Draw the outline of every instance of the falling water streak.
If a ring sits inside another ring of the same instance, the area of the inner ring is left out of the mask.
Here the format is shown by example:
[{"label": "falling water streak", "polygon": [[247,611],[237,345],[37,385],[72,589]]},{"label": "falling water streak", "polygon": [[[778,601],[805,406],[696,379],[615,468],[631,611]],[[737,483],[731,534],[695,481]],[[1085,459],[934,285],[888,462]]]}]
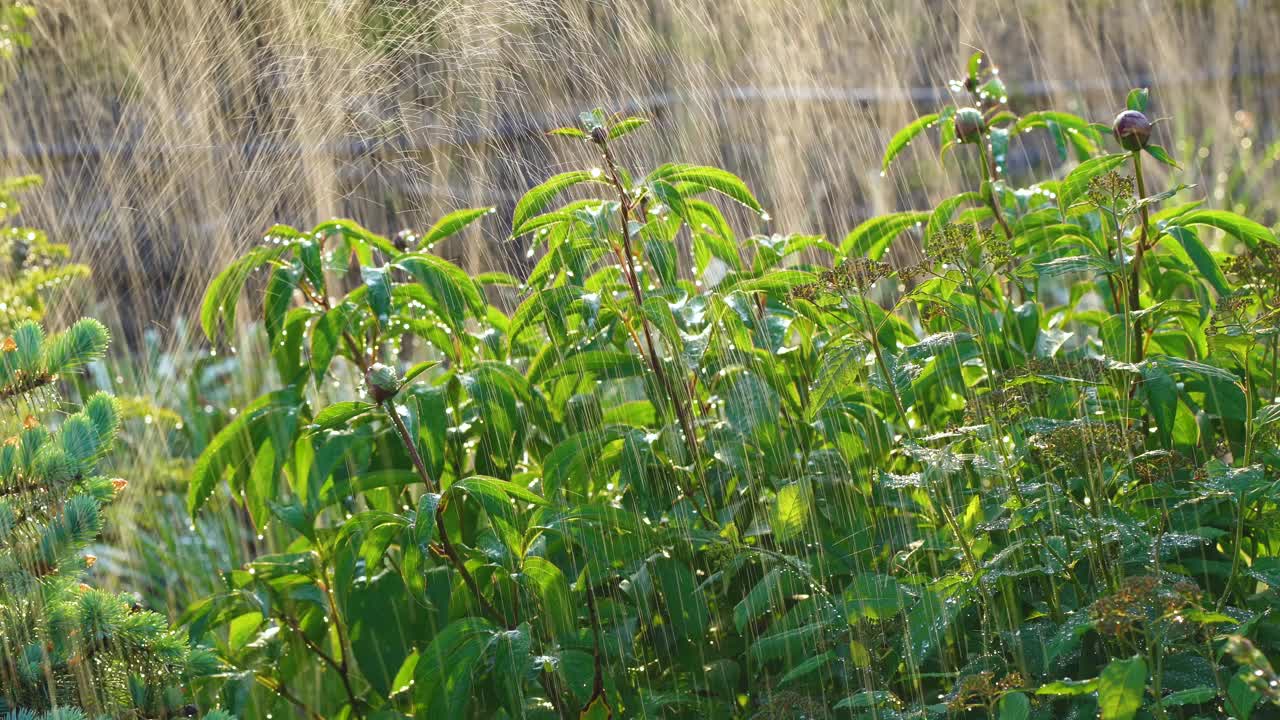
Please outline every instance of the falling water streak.
[{"label": "falling water streak", "polygon": [[[1160,115],[1170,116],[1175,137],[1230,138],[1237,107],[1267,118],[1280,102],[1267,87],[1277,70],[1250,60],[1270,57],[1280,12],[1256,3],[1133,3],[1118,7],[1082,2],[821,2],[802,0],[563,0],[257,0],[48,0],[39,17],[34,50],[10,90],[0,128],[8,170],[41,172],[48,186],[30,197],[24,221],[45,229],[94,266],[98,295],[136,347],[151,328],[164,352],[183,352],[198,341],[189,319],[208,278],[276,221],[304,225],[332,216],[351,216],[380,233],[427,226],[445,210],[493,204],[505,220],[522,190],[562,167],[584,164],[582,148],[544,138],[542,132],[597,104],[653,115],[658,129],[624,145],[627,164],[639,169],[670,158],[719,165],[747,178],[773,216],[767,224],[739,214],[738,231],[821,232],[837,239],[871,214],[930,203],[974,181],[943,172],[929,154],[908,153],[887,179],[880,176],[879,159],[890,132],[932,106],[973,47],[985,48],[1001,67],[1017,110],[1056,106],[1106,121],[1135,82],[1149,83]],[[503,242],[504,219],[438,249],[470,269],[527,270],[526,248]],[[182,380],[159,367],[142,367],[138,386],[148,392]],[[1206,184],[1221,168],[1216,157],[1187,159],[1191,181]],[[1049,152],[1035,141],[1012,160],[1015,168]],[[242,388],[218,407],[242,406],[259,388]],[[254,347],[244,330],[235,345]]]}]

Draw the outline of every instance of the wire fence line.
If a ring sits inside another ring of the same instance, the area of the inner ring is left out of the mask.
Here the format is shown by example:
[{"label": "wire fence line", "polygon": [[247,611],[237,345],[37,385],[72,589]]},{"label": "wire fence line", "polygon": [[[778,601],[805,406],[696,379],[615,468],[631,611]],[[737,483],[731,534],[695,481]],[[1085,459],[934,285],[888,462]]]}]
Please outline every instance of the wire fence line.
[{"label": "wire fence line", "polygon": [[[281,155],[322,152],[339,157],[357,158],[388,148],[407,155],[428,153],[446,146],[453,147],[516,139],[539,134],[573,120],[586,106],[562,112],[525,113],[496,123],[492,127],[450,132],[430,140],[426,134],[413,136],[399,134],[378,138],[356,138],[309,144],[260,138],[241,144],[198,145],[160,145],[137,137],[122,141],[74,141],[13,145],[0,149],[0,163],[41,158],[47,161],[80,160],[145,152],[174,155],[193,152],[237,152],[249,155]],[[699,91],[668,92],[594,103],[612,110],[629,113],[662,111],[692,103],[729,102],[769,104],[780,103],[813,103],[861,106],[906,103],[927,107],[952,100],[949,91],[938,87],[912,87],[896,89],[857,87],[728,85]],[[1123,93],[1136,86],[1174,87],[1229,80],[1249,79],[1264,80],[1280,74],[1280,64],[1261,64],[1243,67],[1212,68],[1171,78],[1142,73],[1125,82],[1112,78],[1065,82],[1025,81],[1010,87],[1011,97],[1026,100],[1106,92]],[[1258,90],[1258,96],[1273,97],[1280,95],[1280,86]]]}]

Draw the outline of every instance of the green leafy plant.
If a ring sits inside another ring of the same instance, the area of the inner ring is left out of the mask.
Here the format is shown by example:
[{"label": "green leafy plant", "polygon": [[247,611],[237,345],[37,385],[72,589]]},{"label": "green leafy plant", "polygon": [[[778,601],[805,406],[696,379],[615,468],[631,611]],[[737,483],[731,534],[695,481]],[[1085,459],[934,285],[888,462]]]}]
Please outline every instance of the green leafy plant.
[{"label": "green leafy plant", "polygon": [[[10,224],[22,213],[21,193],[40,185],[40,176],[27,175],[0,180],[0,324],[6,332],[24,320],[42,320],[48,298],[75,279],[88,275],[88,266],[68,262],[69,250],[66,245],[50,242],[44,232],[34,228]],[[18,50],[30,46],[30,37],[24,30],[36,11],[30,4],[0,1],[0,59],[6,72]]]},{"label": "green leafy plant", "polygon": [[[263,535],[264,554],[224,576],[225,590],[189,611],[192,635],[215,638],[221,657],[261,690],[237,698],[243,713],[299,711],[310,717],[803,717],[1194,718],[1225,712],[1246,719],[1275,695],[1257,687],[1276,631],[1273,620],[1277,450],[1276,235],[1255,221],[1147,188],[1143,161],[1175,162],[1157,143],[1142,89],[1109,127],[1053,110],[1014,114],[998,74],[977,54],[955,89],[972,100],[914,121],[890,141],[883,167],[931,126],[940,126],[942,156],[977,174],[978,185],[929,209],[870,218],[837,244],[815,235],[739,234],[769,216],[742,180],[719,168],[669,163],[644,171],[628,167],[621,147],[645,121],[593,112],[552,134],[580,143],[591,164],[550,177],[516,204],[511,234],[539,257],[526,278],[468,274],[431,252],[434,244],[487,217],[487,208],[451,213],[426,232],[386,239],[344,220],[301,231],[279,225],[213,281],[201,318],[210,339],[234,326],[245,285],[261,286],[261,317],[281,382],[214,436],[195,467],[187,500],[194,514],[229,494]],[[1041,134],[1061,152],[1054,179],[1015,188],[1005,168],[1010,146]]]}]

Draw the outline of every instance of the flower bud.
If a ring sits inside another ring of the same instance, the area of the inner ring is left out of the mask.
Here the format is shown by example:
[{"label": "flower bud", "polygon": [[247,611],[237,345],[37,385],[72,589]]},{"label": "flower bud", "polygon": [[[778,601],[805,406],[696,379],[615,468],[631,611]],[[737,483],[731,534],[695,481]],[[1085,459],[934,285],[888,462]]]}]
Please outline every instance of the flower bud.
[{"label": "flower bud", "polygon": [[381,403],[394,397],[399,388],[399,377],[397,372],[393,367],[379,363],[371,365],[366,373],[365,379],[369,396],[376,403]]},{"label": "flower bud", "polygon": [[985,122],[980,111],[971,107],[966,107],[958,109],[954,117],[954,127],[956,136],[961,143],[973,143],[978,141],[985,129]]},{"label": "flower bud", "polygon": [[1152,123],[1143,113],[1133,110],[1126,110],[1117,115],[1113,123],[1113,132],[1116,139],[1126,151],[1137,151],[1143,149],[1147,144],[1151,133]]},{"label": "flower bud", "polygon": [[598,145],[604,145],[608,138],[608,133],[603,127],[597,126],[590,131],[591,140]]}]

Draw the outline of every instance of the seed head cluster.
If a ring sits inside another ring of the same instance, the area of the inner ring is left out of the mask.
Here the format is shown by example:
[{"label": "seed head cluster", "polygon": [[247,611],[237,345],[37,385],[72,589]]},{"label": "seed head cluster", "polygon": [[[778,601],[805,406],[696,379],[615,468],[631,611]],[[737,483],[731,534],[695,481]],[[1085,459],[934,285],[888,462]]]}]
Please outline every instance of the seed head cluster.
[{"label": "seed head cluster", "polygon": [[1135,199],[1135,185],[1133,179],[1113,171],[1092,178],[1089,182],[1086,194],[1092,204],[1098,208],[1107,209],[1115,209],[1123,212],[1132,207]]},{"label": "seed head cluster", "polygon": [[1051,376],[1071,378],[1091,383],[1097,383],[1104,379],[1108,370],[1108,364],[1105,359],[1097,358],[1079,358],[1075,359],[1055,358],[1032,358],[1014,372],[1013,377],[1028,376],[1037,376],[1042,377]]},{"label": "seed head cluster", "polygon": [[974,265],[973,261],[975,251],[981,263],[989,264],[994,267],[1001,267],[1007,265],[1015,258],[1010,241],[1006,237],[990,228],[984,228],[972,223],[947,223],[936,233],[931,236],[925,248],[926,261],[943,264],[968,267]]},{"label": "seed head cluster", "polygon": [[1034,436],[1031,444],[1043,464],[1052,467],[1065,467],[1081,471],[1100,462],[1113,463],[1141,452],[1143,441],[1141,433],[1133,429],[1123,429],[1111,424],[1096,422],[1074,422]]},{"label": "seed head cluster", "polygon": [[961,676],[952,691],[945,698],[948,709],[954,712],[963,712],[970,709],[987,707],[1004,693],[1024,687],[1026,683],[1025,678],[1016,671],[1006,674],[998,678],[992,670]]},{"label": "seed head cluster", "polygon": [[876,282],[893,274],[893,269],[886,263],[865,258],[853,258],[842,262],[835,267],[820,274],[816,281],[799,286],[792,290],[793,297],[811,301],[823,296],[846,296],[852,294],[865,294]]},{"label": "seed head cluster", "polygon": [[1196,605],[1201,595],[1200,588],[1192,582],[1182,581],[1167,586],[1159,577],[1149,575],[1126,577],[1114,592],[1095,601],[1090,609],[1097,631],[1105,637],[1116,636],[1126,636],[1141,631],[1142,627],[1163,618],[1174,617],[1185,610]]},{"label": "seed head cluster", "polygon": [[970,399],[965,408],[965,423],[969,425],[995,421],[1005,424],[1027,417],[1049,397],[1049,389],[1044,385],[1032,383],[1014,385],[1007,385]]}]

